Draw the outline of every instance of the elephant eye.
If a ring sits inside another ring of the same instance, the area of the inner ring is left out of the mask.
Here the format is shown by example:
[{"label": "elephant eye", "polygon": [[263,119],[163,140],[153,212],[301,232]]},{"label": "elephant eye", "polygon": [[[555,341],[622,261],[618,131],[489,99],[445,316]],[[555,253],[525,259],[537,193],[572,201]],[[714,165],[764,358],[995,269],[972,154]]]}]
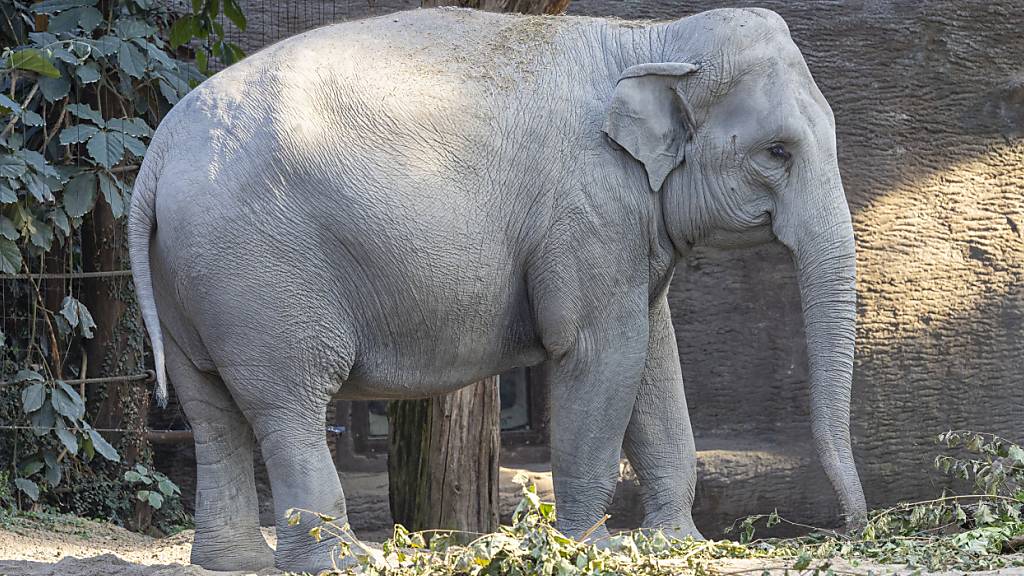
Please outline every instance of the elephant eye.
[{"label": "elephant eye", "polygon": [[770,146],[768,150],[770,154],[774,157],[784,161],[789,161],[791,158],[791,153],[786,150],[782,144],[777,143]]}]

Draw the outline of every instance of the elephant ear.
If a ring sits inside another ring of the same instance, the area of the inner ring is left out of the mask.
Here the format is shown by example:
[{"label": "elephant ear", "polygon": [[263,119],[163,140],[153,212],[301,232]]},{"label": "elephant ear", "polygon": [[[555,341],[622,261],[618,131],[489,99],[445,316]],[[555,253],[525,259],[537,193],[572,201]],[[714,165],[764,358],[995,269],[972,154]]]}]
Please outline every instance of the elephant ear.
[{"label": "elephant ear", "polygon": [[685,63],[653,63],[633,66],[625,70],[618,80],[603,129],[608,136],[644,165],[652,190],[659,191],[670,172],[683,161],[684,144],[693,130],[692,115],[678,87],[682,77],[699,69],[696,65]]}]

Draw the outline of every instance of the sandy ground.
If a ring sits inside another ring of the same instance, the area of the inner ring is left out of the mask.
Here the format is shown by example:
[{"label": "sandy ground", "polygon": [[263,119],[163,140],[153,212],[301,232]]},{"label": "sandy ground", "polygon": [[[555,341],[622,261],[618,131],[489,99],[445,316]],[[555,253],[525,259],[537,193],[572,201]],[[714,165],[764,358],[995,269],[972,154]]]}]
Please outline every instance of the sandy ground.
[{"label": "sandy ground", "polygon": [[[189,564],[193,531],[185,531],[170,537],[158,539],[128,531],[117,526],[67,516],[41,519],[16,518],[0,531],[0,576],[119,576],[222,575],[227,573],[208,571]],[[265,528],[265,536],[272,545],[276,541],[272,528]]]},{"label": "sandy ground", "polygon": [[[128,531],[116,526],[67,516],[54,516],[41,518],[17,518],[0,525],[0,576],[221,576],[246,573],[213,572],[188,564],[193,533],[189,531],[158,539]],[[719,574],[748,574],[758,576],[767,570],[772,574],[784,574],[791,562],[724,561],[715,566]],[[901,570],[896,567],[862,566],[854,567],[838,561],[832,568],[839,574],[912,574],[910,570]],[[1008,569],[991,572],[973,572],[972,575],[1024,576],[1023,569]],[[264,528],[264,535],[272,546],[276,541],[273,528]],[[281,574],[272,570],[258,573],[264,576]]]}]

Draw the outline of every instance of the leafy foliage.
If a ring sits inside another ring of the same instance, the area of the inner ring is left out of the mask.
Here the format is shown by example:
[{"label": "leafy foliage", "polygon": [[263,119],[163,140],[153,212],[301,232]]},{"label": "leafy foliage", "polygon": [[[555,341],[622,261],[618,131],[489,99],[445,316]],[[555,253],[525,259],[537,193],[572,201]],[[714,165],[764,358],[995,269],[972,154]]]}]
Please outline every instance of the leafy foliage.
[{"label": "leafy foliage", "polygon": [[[0,95],[0,273],[28,275],[29,280],[3,283],[5,315],[12,313],[9,302],[19,302],[13,314],[26,319],[4,324],[0,337],[0,369],[4,385],[0,390],[0,422],[22,424],[25,431],[2,432],[0,447],[15,456],[2,480],[5,489],[11,485],[22,504],[40,501],[65,506],[81,497],[93,514],[106,517],[127,512],[117,501],[127,489],[121,471],[101,463],[117,464],[121,459],[115,447],[91,425],[85,387],[74,388],[66,381],[84,377],[85,343],[97,334],[97,321],[68,282],[64,296],[41,284],[36,275],[59,263],[61,272],[87,269],[81,233],[100,206],[118,220],[125,214],[132,182],[155,129],[163,115],[205,76],[189,59],[191,47],[174,47],[211,34],[199,25],[173,43],[166,40],[176,16],[163,3],[152,0],[41,0],[0,2]],[[55,490],[71,470],[102,485],[101,474],[113,473],[108,501],[96,502],[73,486],[63,487],[63,498]],[[230,14],[238,10],[235,2],[207,2],[200,5],[201,12],[183,18],[213,22],[221,9]],[[154,509],[162,509],[162,499],[178,494],[176,487],[168,494],[158,479],[155,492],[145,500]],[[241,52],[232,48],[231,59],[241,58]]]},{"label": "leafy foliage", "polygon": [[173,49],[187,43],[193,38],[203,39],[203,43],[196,52],[196,61],[202,74],[209,74],[209,64],[211,56],[218,59],[225,65],[230,65],[245,57],[239,46],[226,40],[224,27],[217,17],[221,12],[240,30],[245,31],[248,21],[236,0],[191,0],[193,14],[185,16],[176,21],[170,31],[170,42]]},{"label": "leafy foliage", "polygon": [[[776,513],[749,517],[734,525],[740,541],[703,541],[670,539],[659,531],[622,532],[600,542],[577,542],[554,529],[555,507],[540,500],[534,486],[527,486],[525,476],[516,480],[523,484],[522,498],[513,516],[513,524],[491,534],[473,535],[441,531],[410,533],[399,524],[380,550],[360,543],[346,525],[337,525],[332,517],[316,514],[320,521],[309,533],[315,540],[334,539],[333,557],[336,573],[376,576],[539,574],[558,576],[612,574],[714,574],[714,562],[724,559],[768,559],[795,573],[822,575],[844,572],[832,564],[839,557],[854,567],[866,567],[853,573],[880,573],[879,565],[912,570],[981,570],[1024,565],[1024,558],[1010,553],[1024,545],[1024,526],[1019,519],[1024,496],[1018,489],[1024,474],[1024,451],[1014,443],[991,435],[954,430],[938,437],[947,448],[962,450],[973,456],[943,454],[936,459],[938,469],[973,483],[979,494],[945,495],[932,501],[904,504],[872,512],[865,528],[849,535],[806,527],[811,532],[804,537],[754,540],[755,527],[790,523]],[[290,525],[297,525],[307,510],[286,511]],[[763,572],[761,568],[730,573]]]},{"label": "leafy foliage", "polygon": [[[785,541],[807,551],[815,558],[841,557],[932,570],[980,570],[1024,565],[1024,557],[1004,555],[1024,547],[1024,523],[1021,519],[1024,494],[1021,488],[1024,477],[1024,451],[1020,446],[998,436],[967,431],[948,431],[937,438],[950,453],[938,455],[934,461],[938,470],[959,480],[967,480],[975,489],[975,493],[959,495],[946,493],[933,500],[902,504],[870,513],[865,528],[846,537],[831,531],[816,531],[805,537]],[[740,523],[741,541],[752,542],[755,523],[763,521],[768,526],[785,521],[776,514],[746,518]]]},{"label": "leafy foliage", "polygon": [[165,475],[155,470],[151,470],[141,464],[136,464],[134,468],[125,472],[124,480],[130,484],[141,487],[134,493],[139,502],[144,502],[155,510],[161,509],[166,499],[172,499],[180,496],[180,488]]}]

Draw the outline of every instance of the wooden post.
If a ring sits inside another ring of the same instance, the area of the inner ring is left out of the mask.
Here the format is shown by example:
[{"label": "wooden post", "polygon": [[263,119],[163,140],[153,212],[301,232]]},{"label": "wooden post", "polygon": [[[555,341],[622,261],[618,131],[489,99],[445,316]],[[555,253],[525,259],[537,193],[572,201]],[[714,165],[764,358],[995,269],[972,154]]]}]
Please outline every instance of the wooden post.
[{"label": "wooden post", "polygon": [[492,377],[449,395],[426,400],[398,401],[390,403],[389,480],[390,502],[393,520],[412,530],[447,529],[480,532],[494,531],[498,524],[498,454],[500,443],[500,405],[497,377]]}]

